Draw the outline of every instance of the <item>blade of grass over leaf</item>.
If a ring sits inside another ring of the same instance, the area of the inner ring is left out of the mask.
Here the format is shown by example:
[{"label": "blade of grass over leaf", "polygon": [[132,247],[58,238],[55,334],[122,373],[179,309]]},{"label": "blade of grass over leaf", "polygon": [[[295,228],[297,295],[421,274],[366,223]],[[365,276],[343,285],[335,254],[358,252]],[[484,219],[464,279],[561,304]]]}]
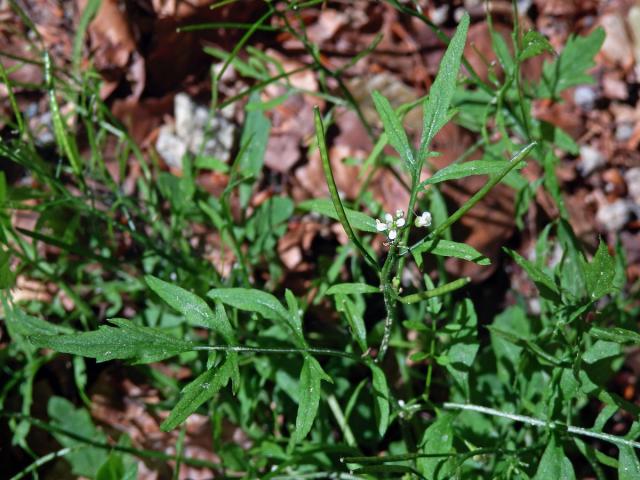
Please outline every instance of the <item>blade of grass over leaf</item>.
[{"label": "blade of grass over leaf", "polygon": [[381,271],[379,265],[361,243],[352,228],[343,205],[334,179],[327,149],[323,123],[319,108],[315,106],[314,111],[315,129],[324,172],[327,184],[336,213],[348,237],[359,250],[369,265],[377,271]]}]

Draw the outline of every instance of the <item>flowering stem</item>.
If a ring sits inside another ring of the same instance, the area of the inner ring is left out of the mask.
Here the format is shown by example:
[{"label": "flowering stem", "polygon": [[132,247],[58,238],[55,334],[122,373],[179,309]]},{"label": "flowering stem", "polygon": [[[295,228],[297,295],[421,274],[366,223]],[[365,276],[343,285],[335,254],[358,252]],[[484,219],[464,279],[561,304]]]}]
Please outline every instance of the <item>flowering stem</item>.
[{"label": "flowering stem", "polygon": [[380,268],[377,262],[365,248],[360,241],[353,230],[347,218],[333,175],[327,150],[323,124],[319,108],[315,105],[314,110],[315,129],[323,168],[327,184],[334,207],[337,215],[349,239],[361,253],[365,259],[376,271],[380,272]]},{"label": "flowering stem", "polygon": [[397,263],[397,248],[395,244],[392,244],[384,264],[380,275],[381,285],[385,306],[386,313],[383,336],[376,360],[377,364],[382,361],[388,348],[391,334],[391,330],[396,316],[396,308],[397,296],[391,279],[394,265]]}]

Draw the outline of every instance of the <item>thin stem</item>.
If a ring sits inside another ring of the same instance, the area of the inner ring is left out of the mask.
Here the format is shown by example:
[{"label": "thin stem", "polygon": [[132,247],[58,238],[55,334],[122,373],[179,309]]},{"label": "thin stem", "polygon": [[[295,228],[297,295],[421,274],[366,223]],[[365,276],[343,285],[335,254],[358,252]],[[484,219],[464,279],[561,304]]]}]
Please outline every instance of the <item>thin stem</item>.
[{"label": "thin stem", "polygon": [[471,281],[471,277],[464,277],[433,289],[401,297],[397,297],[399,301],[405,304],[410,304],[445,294],[459,289],[465,286]]},{"label": "thin stem", "polygon": [[78,450],[82,448],[87,448],[83,445],[75,445],[75,446],[64,448],[50,453],[39,458],[27,467],[17,474],[13,476],[10,480],[20,480],[28,474],[34,471],[43,465],[49,462],[58,458],[63,457],[68,454],[75,450]]},{"label": "thin stem", "polygon": [[245,346],[236,346],[217,345],[213,346],[194,346],[193,351],[219,351],[243,353],[281,354],[303,354],[308,353],[345,358],[355,361],[361,361],[360,356],[337,350],[318,348],[307,348],[303,349],[295,348],[249,347]]},{"label": "thin stem", "polygon": [[[20,420],[25,420],[29,422],[34,426],[49,432],[53,432],[94,447],[111,451],[117,451],[134,455],[140,457],[152,458],[163,461],[178,461],[177,456],[154,450],[139,449],[120,445],[113,445],[106,442],[100,442],[95,440],[65,429],[22,414],[6,413],[0,412],[0,417],[14,418]],[[183,457],[182,462],[187,465],[202,468],[218,469],[222,466],[216,463],[195,458]]]},{"label": "thin stem", "polygon": [[361,253],[365,259],[375,270],[379,272],[380,268],[375,260],[364,247],[353,230],[347,218],[335,181],[331,167],[327,149],[324,128],[319,108],[315,105],[314,110],[315,127],[317,138],[318,146],[320,153],[324,172],[327,184],[336,213],[349,239]]},{"label": "thin stem", "polygon": [[444,409],[473,411],[503,418],[537,427],[548,428],[554,430],[565,430],[569,433],[603,440],[618,445],[628,446],[633,448],[640,449],[640,442],[625,439],[618,436],[593,431],[579,427],[568,425],[555,421],[546,421],[526,416],[504,412],[487,407],[471,404],[460,404],[447,402],[443,404]]}]

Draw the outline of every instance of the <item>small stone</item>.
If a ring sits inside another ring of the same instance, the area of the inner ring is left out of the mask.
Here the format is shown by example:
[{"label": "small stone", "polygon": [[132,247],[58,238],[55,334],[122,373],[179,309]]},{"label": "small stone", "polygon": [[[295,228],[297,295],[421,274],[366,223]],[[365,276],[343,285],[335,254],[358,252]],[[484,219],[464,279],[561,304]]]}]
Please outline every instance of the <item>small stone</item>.
[{"label": "small stone", "polygon": [[580,147],[580,159],[578,168],[583,176],[587,176],[595,170],[605,165],[606,161],[605,157],[600,151],[593,147],[586,145]]},{"label": "small stone", "polygon": [[627,201],[619,199],[611,203],[604,203],[599,206],[596,216],[596,219],[607,232],[617,232],[622,229],[629,219],[630,213],[630,207]]},{"label": "small stone", "polygon": [[178,136],[184,139],[188,139],[192,132],[194,127],[194,109],[195,107],[190,97],[185,93],[178,93],[174,98],[174,106],[175,130]]},{"label": "small stone", "polygon": [[636,205],[640,206],[640,167],[635,167],[630,169],[625,172],[624,177],[627,188],[629,195],[633,201]]},{"label": "small stone", "polygon": [[634,125],[627,122],[625,122],[618,125],[616,129],[615,136],[616,140],[620,142],[625,142],[630,139],[633,133],[634,129]]},{"label": "small stone", "polygon": [[182,159],[187,151],[187,146],[183,140],[173,133],[173,129],[169,125],[165,125],[160,128],[155,147],[161,157],[162,157],[169,167],[177,169],[182,169]]},{"label": "small stone", "polygon": [[590,86],[578,86],[574,92],[574,101],[578,107],[585,111],[589,111],[593,109],[598,96],[594,88]]}]

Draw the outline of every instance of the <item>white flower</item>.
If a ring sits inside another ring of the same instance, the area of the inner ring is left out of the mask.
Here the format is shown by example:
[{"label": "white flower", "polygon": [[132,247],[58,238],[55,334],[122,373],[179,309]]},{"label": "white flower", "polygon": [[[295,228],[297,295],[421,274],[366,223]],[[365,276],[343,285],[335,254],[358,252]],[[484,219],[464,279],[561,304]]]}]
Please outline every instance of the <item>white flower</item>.
[{"label": "white flower", "polygon": [[416,227],[428,227],[431,225],[432,221],[432,217],[430,213],[431,212],[425,211],[418,217],[416,217],[415,222]]},{"label": "white flower", "polygon": [[395,216],[390,213],[385,213],[383,217],[384,221],[377,219],[376,222],[376,230],[380,232],[387,232],[388,239],[392,242],[396,240],[398,236],[398,231],[406,226],[406,220],[404,216],[404,212],[399,209],[395,211]]}]

